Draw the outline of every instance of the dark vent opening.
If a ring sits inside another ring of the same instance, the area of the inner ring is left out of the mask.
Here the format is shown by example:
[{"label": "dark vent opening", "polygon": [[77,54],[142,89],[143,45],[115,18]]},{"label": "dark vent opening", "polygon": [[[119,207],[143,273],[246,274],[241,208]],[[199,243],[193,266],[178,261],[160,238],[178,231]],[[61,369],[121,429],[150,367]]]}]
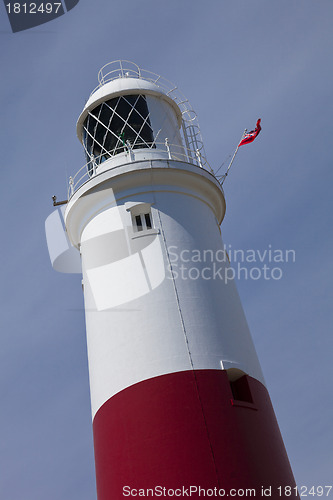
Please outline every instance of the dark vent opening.
[{"label": "dark vent opening", "polygon": [[240,378],[234,381],[230,381],[230,385],[234,400],[241,401],[249,403],[253,403],[251,392],[246,374]]}]

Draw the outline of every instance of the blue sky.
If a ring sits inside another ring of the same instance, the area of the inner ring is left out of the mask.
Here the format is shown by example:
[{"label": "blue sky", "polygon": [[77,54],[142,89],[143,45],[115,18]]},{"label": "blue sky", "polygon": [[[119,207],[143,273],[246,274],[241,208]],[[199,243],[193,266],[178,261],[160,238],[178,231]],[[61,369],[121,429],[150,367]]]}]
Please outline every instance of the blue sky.
[{"label": "blue sky", "polygon": [[9,500],[86,500],[96,498],[83,304],[80,276],[55,274],[50,265],[44,234],[44,221],[53,208],[51,197],[66,198],[66,176],[75,173],[85,161],[75,130],[76,120],[97,80],[98,69],[110,60],[127,59],[176,83],[198,113],[208,160],[216,170],[233,151],[245,127],[251,129],[260,116],[263,130],[254,143],[241,148],[224,187],[228,209],[221,229],[225,243],[235,249],[294,249],[297,261],[281,265],[284,274],[280,280],[238,280],[238,288],[298,485],[332,485],[333,456],[332,345],[332,174],[333,4],[331,0],[288,0],[178,1],[126,0],[122,2],[82,0],[71,12],[43,26],[12,35],[4,6],[0,4],[1,80],[1,150],[2,178],[0,193],[2,238],[1,257],[0,444],[0,497]]}]

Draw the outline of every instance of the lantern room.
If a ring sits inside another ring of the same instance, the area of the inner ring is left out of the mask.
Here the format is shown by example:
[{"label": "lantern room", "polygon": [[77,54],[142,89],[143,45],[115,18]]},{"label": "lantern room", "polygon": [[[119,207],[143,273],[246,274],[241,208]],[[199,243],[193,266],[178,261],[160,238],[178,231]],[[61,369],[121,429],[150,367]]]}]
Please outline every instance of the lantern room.
[{"label": "lantern room", "polygon": [[135,64],[128,61],[116,61],[103,66],[98,75],[99,85],[91,94],[77,123],[77,134],[84,148],[89,176],[128,162],[159,158],[183,161],[201,166],[205,164],[202,139],[196,116],[187,99],[183,97],[175,86],[158,75],[142,70]]}]

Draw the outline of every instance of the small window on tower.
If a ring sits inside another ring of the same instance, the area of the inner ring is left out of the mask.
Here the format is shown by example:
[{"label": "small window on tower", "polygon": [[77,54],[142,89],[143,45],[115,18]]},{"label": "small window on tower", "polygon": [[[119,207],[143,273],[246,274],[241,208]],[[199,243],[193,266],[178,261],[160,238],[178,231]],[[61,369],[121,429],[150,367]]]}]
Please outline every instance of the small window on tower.
[{"label": "small window on tower", "polygon": [[142,231],[143,229],[142,221],[142,217],[141,215],[137,215],[136,217],[135,215],[135,220],[136,230],[138,231]]},{"label": "small window on tower", "polygon": [[232,399],[230,399],[231,404],[235,407],[241,407],[256,410],[258,409],[253,399],[251,385],[251,378],[243,371],[239,369],[235,368],[230,368],[225,370],[227,377],[229,381],[231,391]]},{"label": "small window on tower", "polygon": [[234,400],[239,401],[247,402],[248,403],[253,403],[251,392],[246,374],[240,378],[234,381],[229,381]]},{"label": "small window on tower", "polygon": [[144,215],[146,226],[147,229],[151,229],[152,228],[151,215],[150,213],[146,213],[148,214],[144,214]]},{"label": "small window on tower", "polygon": [[146,213],[142,213],[144,214],[135,215],[133,218],[133,222],[134,230],[136,232],[152,229],[152,217],[150,212]]}]

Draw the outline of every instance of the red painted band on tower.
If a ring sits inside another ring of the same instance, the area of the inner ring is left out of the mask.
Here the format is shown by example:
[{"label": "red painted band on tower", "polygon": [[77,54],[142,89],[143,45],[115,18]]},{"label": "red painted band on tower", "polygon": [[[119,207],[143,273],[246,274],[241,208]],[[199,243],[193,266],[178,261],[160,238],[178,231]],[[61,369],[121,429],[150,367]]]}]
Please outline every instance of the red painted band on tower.
[{"label": "red painted band on tower", "polygon": [[[122,391],[107,401],[98,411],[93,423],[98,500],[124,499],[123,490],[125,486],[139,490],[160,486],[169,489],[186,488],[195,485],[208,489],[223,488],[228,492],[232,488],[256,488],[256,497],[261,496],[261,488],[272,487],[271,498],[281,499],[277,487],[289,486],[294,487],[295,483],[271,402],[266,388],[254,378],[245,376],[236,383],[229,383],[226,371],[210,370],[199,370],[173,373],[140,382]],[[199,498],[198,494],[192,494],[191,498]]]}]

